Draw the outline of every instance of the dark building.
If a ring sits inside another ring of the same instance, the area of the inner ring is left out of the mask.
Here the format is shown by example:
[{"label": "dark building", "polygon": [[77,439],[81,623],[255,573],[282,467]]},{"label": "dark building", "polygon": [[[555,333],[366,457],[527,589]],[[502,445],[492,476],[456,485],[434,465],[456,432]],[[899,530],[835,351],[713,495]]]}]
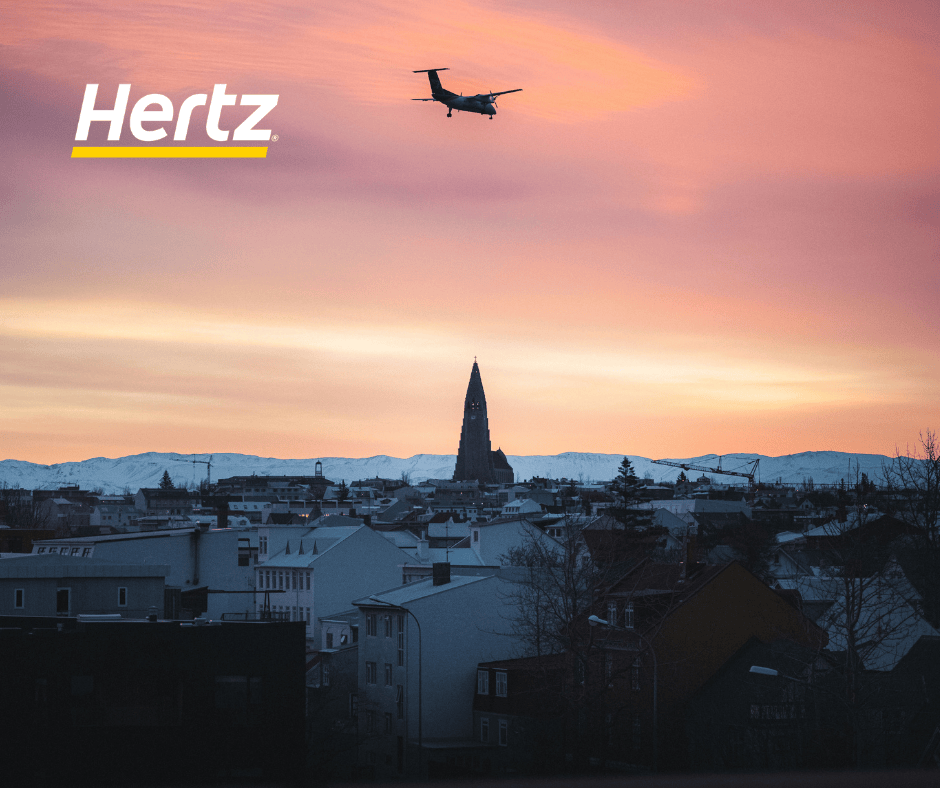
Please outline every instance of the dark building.
[{"label": "dark building", "polygon": [[491,448],[485,395],[478,365],[475,359],[472,369],[465,400],[463,421],[453,481],[478,481],[482,483],[512,483],[514,479],[513,471],[501,449],[494,452]]},{"label": "dark building", "polygon": [[0,622],[0,731],[4,776],[10,785],[185,785],[249,779],[256,785],[299,779],[304,766],[305,662],[304,626],[299,622],[214,622],[199,624],[174,621],[87,621],[71,617],[1,617]]}]

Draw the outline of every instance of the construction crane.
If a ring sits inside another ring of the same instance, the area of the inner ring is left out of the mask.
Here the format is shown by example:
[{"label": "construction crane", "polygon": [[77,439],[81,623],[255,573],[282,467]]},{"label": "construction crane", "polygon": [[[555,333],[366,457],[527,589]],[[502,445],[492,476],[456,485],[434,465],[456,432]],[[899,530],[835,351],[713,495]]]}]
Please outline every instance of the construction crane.
[{"label": "construction crane", "polygon": [[179,458],[172,458],[177,461],[186,462],[192,462],[194,469],[194,476],[195,474],[195,465],[198,463],[207,465],[207,484],[211,486],[211,466],[213,457],[211,454],[208,461],[204,460],[197,460],[194,453],[192,461]]},{"label": "construction crane", "polygon": [[749,470],[745,472],[733,470],[725,470],[721,468],[722,456],[718,456],[718,462],[717,467],[712,467],[691,463],[678,462],[669,460],[652,460],[651,463],[677,467],[686,470],[693,470],[700,471],[704,473],[711,473],[743,477],[748,479],[750,488],[755,487],[755,477],[758,473],[759,465],[759,458],[745,464],[739,467],[747,467],[749,464]]}]

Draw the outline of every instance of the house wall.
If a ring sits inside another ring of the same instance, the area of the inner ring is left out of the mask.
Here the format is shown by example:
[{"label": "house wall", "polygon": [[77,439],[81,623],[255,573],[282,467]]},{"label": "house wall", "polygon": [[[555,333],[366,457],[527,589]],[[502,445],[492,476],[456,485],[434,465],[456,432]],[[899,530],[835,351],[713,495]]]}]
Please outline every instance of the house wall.
[{"label": "house wall", "polygon": [[[153,606],[162,616],[164,605],[164,579],[160,577],[51,577],[41,578],[0,578],[0,615],[17,616],[57,616],[57,590],[64,588],[70,589],[70,615],[112,613],[118,613],[127,618],[145,618]],[[23,589],[24,608],[15,608],[15,589]],[[121,587],[126,588],[126,606],[119,606],[119,591]]]},{"label": "house wall", "polygon": [[[397,772],[399,736],[406,742],[419,740],[419,721],[424,744],[466,743],[474,738],[472,713],[478,663],[517,656],[518,643],[511,635],[511,610],[507,602],[509,591],[507,582],[491,576],[449,589],[438,585],[436,593],[406,603],[420,623],[420,659],[418,625],[409,613],[364,608],[360,620],[359,649],[360,725],[370,710],[375,716],[376,732],[364,735],[363,756],[367,765],[375,765],[377,776],[392,777]],[[405,666],[397,666],[397,615],[402,615],[405,628]],[[405,772],[414,776],[418,771],[418,753],[410,748],[405,756]],[[399,683],[404,687],[404,721],[397,720],[396,694]],[[377,615],[376,636],[369,636],[366,617],[370,611]],[[366,662],[376,662],[376,684],[367,683]],[[392,686],[384,686],[384,663],[392,664]],[[392,638],[385,637],[383,616],[392,615]],[[384,734],[384,716],[392,713],[392,732]],[[422,760],[425,767],[434,754],[427,750]],[[419,693],[419,672],[422,676],[423,693]]]},{"label": "house wall", "polygon": [[822,633],[793,607],[739,564],[733,563],[669,615],[655,639],[660,671],[659,691],[661,708],[667,708],[682,701],[701,686],[708,678],[753,636],[767,644],[779,638],[787,638],[810,646]]}]

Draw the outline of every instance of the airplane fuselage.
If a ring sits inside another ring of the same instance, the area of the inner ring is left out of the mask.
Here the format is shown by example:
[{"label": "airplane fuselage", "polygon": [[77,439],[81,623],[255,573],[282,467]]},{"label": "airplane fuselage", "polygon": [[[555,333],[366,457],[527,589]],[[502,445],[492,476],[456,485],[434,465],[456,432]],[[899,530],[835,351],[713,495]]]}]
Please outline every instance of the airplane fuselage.
[{"label": "airplane fuselage", "polygon": [[454,110],[477,113],[491,116],[496,114],[496,109],[493,102],[487,94],[471,96],[461,96],[448,91],[433,93],[433,98],[447,106],[450,110]]}]

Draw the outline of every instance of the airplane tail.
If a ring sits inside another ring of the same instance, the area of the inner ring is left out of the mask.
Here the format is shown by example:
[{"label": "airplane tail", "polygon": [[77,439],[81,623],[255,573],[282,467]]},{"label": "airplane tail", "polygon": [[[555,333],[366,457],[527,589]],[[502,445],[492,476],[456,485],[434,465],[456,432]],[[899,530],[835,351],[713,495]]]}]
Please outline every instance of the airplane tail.
[{"label": "airplane tail", "polygon": [[442,85],[438,76],[438,71],[447,70],[449,68],[442,68],[438,69],[417,70],[412,73],[427,73],[431,87],[432,95],[436,96],[444,92]]}]

